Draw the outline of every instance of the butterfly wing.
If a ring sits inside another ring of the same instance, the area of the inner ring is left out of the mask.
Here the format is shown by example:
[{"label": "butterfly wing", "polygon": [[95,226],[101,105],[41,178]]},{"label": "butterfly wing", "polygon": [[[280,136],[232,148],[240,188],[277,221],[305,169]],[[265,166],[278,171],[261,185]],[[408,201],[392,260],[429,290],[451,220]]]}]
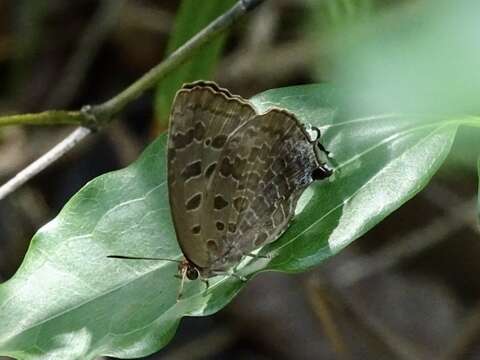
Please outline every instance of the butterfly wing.
[{"label": "butterfly wing", "polygon": [[216,258],[211,260],[215,269],[224,269],[239,261],[242,256],[263,245],[273,241],[281,235],[294,215],[295,207],[299,197],[305,189],[313,180],[311,174],[320,164],[311,141],[294,115],[282,109],[273,109],[265,114],[258,115],[238,129],[226,145],[220,160],[226,169],[232,169],[216,177],[210,189],[214,190],[221,189],[220,182],[225,182],[225,177],[233,184],[228,187],[235,187],[234,191],[224,195],[224,200],[230,204],[222,214],[225,227],[221,233],[217,232],[216,237],[224,240],[217,245]]},{"label": "butterfly wing", "polygon": [[173,219],[178,241],[183,252],[190,261],[200,268],[209,267],[209,250],[204,236],[207,226],[212,223],[202,221],[202,216],[207,215],[209,210],[205,207],[207,194],[206,185],[217,165],[218,157],[230,134],[251,118],[255,116],[255,112],[249,103],[210,82],[196,82],[185,86],[177,93],[171,110],[167,157],[168,167],[168,178],[169,196]]}]

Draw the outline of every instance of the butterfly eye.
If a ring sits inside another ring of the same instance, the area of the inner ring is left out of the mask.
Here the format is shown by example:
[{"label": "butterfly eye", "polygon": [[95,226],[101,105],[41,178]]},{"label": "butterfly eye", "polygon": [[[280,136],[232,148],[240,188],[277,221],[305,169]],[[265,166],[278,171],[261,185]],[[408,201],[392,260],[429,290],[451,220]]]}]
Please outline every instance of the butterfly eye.
[{"label": "butterfly eye", "polygon": [[186,275],[189,280],[195,280],[199,277],[199,273],[197,269],[192,266],[187,269],[187,271]]},{"label": "butterfly eye", "polygon": [[325,166],[321,166],[313,170],[313,171],[311,175],[313,180],[321,180],[327,178],[332,175],[333,171]]}]

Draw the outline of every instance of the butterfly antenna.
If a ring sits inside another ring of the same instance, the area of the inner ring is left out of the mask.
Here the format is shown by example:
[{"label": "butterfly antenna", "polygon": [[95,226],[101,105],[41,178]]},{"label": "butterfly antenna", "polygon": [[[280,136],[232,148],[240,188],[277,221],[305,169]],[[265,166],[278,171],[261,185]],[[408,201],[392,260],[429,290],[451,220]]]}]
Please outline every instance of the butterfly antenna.
[{"label": "butterfly antenna", "polygon": [[182,261],[178,260],[164,258],[152,257],[135,257],[131,256],[113,255],[108,255],[107,258],[123,259],[136,260],[145,260],[164,261],[169,261],[179,263]]}]

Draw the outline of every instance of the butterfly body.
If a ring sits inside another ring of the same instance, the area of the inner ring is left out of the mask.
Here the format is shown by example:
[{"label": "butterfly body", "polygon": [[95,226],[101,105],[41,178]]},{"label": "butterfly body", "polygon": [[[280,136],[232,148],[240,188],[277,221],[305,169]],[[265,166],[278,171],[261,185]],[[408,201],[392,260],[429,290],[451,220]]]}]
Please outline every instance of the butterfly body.
[{"label": "butterfly body", "polygon": [[171,110],[167,157],[169,197],[177,239],[186,259],[181,266],[183,275],[192,280],[199,275],[205,279],[218,274],[225,274],[244,257],[256,249],[275,240],[285,231],[293,217],[298,198],[314,180],[328,177],[332,173],[321,160],[319,153],[324,148],[318,145],[318,139],[312,139],[304,127],[293,114],[283,109],[275,108],[261,114],[246,100],[219,87],[215,83],[203,81],[185,85],[177,93]]}]

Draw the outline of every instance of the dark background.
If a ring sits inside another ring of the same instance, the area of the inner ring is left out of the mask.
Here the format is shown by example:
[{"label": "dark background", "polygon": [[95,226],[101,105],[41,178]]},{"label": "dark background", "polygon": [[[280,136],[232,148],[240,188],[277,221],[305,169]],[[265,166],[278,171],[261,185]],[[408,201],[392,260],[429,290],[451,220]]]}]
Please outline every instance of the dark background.
[{"label": "dark background", "polygon": [[[257,276],[231,304],[214,316],[184,319],[173,341],[151,359],[480,359],[480,247],[475,205],[477,188],[475,158],[478,154],[478,133],[462,130],[451,156],[426,189],[362,238],[316,269],[297,275],[266,273]],[[65,89],[64,82],[72,76],[66,69],[88,24],[99,8],[100,1],[77,0],[17,1],[0,1],[0,113],[23,113],[55,108],[77,109],[83,105],[106,101],[161,60],[174,22],[178,1],[127,1],[114,25],[95,50],[85,54],[91,61]],[[0,203],[0,281],[5,281],[16,271],[36,230],[55,216],[69,198],[89,180],[102,173],[128,165],[160,131],[152,109],[153,93],[149,92],[133,103],[105,130],[91,137],[73,151]],[[247,98],[265,89],[329,80],[328,60],[322,68],[314,61],[307,27],[310,9],[307,0],[276,0],[266,2],[233,29],[212,80]],[[71,129],[67,127],[6,127],[0,129],[0,180],[4,182],[63,138]],[[391,1],[381,3],[384,10],[395,4]]]}]

